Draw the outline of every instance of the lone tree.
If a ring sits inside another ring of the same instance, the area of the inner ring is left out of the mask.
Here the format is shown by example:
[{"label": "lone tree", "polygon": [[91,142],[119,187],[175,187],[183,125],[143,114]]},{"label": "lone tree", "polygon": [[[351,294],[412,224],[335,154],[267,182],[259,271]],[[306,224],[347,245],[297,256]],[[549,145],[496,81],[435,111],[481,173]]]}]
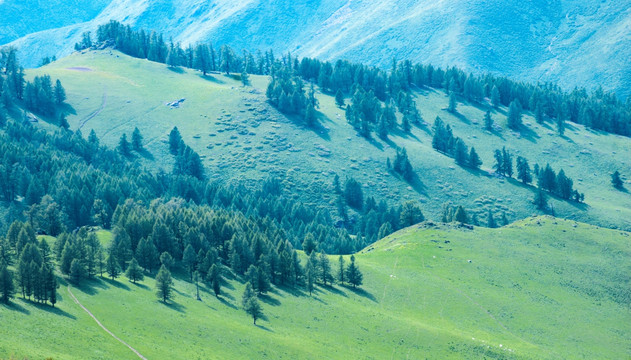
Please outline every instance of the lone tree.
[{"label": "lone tree", "polygon": [[448,111],[452,113],[456,113],[457,111],[457,104],[455,92],[452,91],[450,94],[449,99]]},{"label": "lone tree", "polygon": [[247,313],[252,316],[254,325],[256,325],[256,320],[263,315],[261,307],[259,303],[256,295],[250,282],[247,282],[244,291],[242,298],[242,306]]},{"label": "lone tree", "polygon": [[344,259],[342,255],[340,255],[338,260],[339,264],[338,275],[338,280],[340,284],[344,284],[346,278],[345,277],[345,263]]},{"label": "lone tree", "polygon": [[177,127],[174,127],[171,131],[169,135],[169,149],[172,155],[177,155],[182,142],[182,138]]},{"label": "lone tree", "polygon": [[136,127],[133,132],[132,135],[132,146],[133,150],[137,151],[141,151],[143,148],[142,142],[143,138],[138,128]]},{"label": "lone tree", "polygon": [[135,258],[132,258],[127,269],[125,274],[128,279],[134,283],[138,281],[143,281],[144,277],[142,270],[137,261]]},{"label": "lone tree", "polygon": [[510,128],[515,130],[519,129],[522,124],[521,110],[521,106],[518,100],[515,100],[510,103],[509,108],[507,119],[507,123]]},{"label": "lone tree", "polygon": [[611,182],[615,189],[622,190],[624,189],[624,185],[622,180],[620,176],[620,174],[618,170],[616,170],[611,176]]},{"label": "lone tree", "polygon": [[116,250],[114,246],[111,246],[109,252],[108,257],[106,263],[106,270],[108,274],[111,278],[113,280],[119,276],[121,272],[122,271],[117,258],[115,254],[116,254]]},{"label": "lone tree", "polygon": [[158,298],[162,300],[166,304],[173,296],[173,290],[172,285],[173,283],[170,271],[163,265],[162,266],[155,277],[156,283],[156,294]]},{"label": "lone tree", "polygon": [[484,117],[484,129],[488,131],[492,131],[493,129],[493,120],[491,116],[490,110],[487,110],[487,111]]},{"label": "lone tree", "polygon": [[362,285],[363,281],[363,276],[359,269],[355,264],[355,259],[354,255],[351,255],[351,259],[350,257],[351,262],[348,267],[346,277],[347,275],[348,283],[350,284],[355,288]]}]

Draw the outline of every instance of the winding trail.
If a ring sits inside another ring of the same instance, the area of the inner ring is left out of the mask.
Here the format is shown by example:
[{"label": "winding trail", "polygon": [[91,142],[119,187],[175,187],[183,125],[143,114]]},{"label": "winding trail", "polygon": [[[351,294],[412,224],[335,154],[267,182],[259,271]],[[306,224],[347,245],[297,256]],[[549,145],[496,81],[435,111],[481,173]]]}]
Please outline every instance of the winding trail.
[{"label": "winding trail", "polygon": [[67,289],[74,302],[80,306],[101,328],[118,341],[127,347],[137,355],[140,359],[147,360],[146,358],[135,349],[118,337],[104,326],[85,306],[81,304],[72,292],[69,285],[68,285]]},{"label": "winding trail", "polygon": [[91,113],[83,119],[80,122],[78,129],[81,129],[87,122],[101,113],[101,112],[105,107],[107,103],[107,92],[105,88],[104,90],[102,99],[102,103],[99,109],[96,110]]}]

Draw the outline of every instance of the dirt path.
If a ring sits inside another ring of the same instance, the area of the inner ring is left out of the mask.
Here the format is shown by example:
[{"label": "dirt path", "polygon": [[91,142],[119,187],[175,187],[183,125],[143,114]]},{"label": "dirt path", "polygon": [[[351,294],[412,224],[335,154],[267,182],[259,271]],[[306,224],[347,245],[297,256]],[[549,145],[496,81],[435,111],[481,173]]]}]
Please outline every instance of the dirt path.
[{"label": "dirt path", "polygon": [[83,119],[80,122],[78,129],[82,129],[82,128],[87,122],[101,113],[101,112],[105,107],[107,103],[107,92],[105,88],[104,91],[102,101],[100,108],[91,113]]},{"label": "dirt path", "polygon": [[102,324],[87,308],[81,304],[71,291],[70,286],[68,286],[67,289],[74,302],[80,306],[101,328],[118,341],[127,347],[132,351],[140,358],[144,360],[148,360],[135,349],[115,335]]}]

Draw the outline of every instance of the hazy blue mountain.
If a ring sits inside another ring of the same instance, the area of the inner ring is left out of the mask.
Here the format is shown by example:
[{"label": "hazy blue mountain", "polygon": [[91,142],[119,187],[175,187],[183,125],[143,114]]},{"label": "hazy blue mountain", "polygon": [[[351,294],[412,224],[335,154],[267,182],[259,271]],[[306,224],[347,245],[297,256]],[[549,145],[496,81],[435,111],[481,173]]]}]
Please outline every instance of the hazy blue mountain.
[{"label": "hazy blue mountain", "polygon": [[51,55],[63,56],[72,51],[72,44],[83,31],[94,30],[98,24],[114,19],[139,27],[154,29],[183,44],[208,41],[218,44],[227,43],[238,49],[288,51],[296,54],[329,59],[345,58],[388,67],[392,58],[409,59],[441,65],[456,65],[470,70],[495,72],[527,80],[556,81],[565,87],[602,85],[623,95],[628,94],[631,85],[631,0],[529,1],[501,0],[474,2],[461,0],[439,1],[398,0],[368,1],[325,0],[302,2],[283,0],[204,1],[184,0],[34,1],[0,0],[0,18],[6,19],[0,27],[0,43],[14,41],[15,45],[28,48],[23,62],[33,67],[41,57]]}]

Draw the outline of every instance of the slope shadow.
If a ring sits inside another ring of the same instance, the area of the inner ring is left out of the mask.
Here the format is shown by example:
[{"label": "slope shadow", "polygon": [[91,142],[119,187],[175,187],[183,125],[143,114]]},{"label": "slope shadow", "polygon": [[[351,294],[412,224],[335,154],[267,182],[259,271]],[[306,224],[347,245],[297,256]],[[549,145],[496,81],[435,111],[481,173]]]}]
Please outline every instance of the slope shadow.
[{"label": "slope shadow", "polygon": [[22,299],[21,300],[21,301],[30,303],[32,305],[38,309],[41,310],[57,315],[66,317],[72,320],[76,320],[75,316],[57,307],[53,307],[50,305],[42,304]]},{"label": "slope shadow", "polygon": [[330,141],[331,139],[329,133],[330,129],[324,127],[321,120],[323,118],[329,119],[319,111],[316,110],[316,123],[312,126],[307,126],[301,116],[296,114],[288,114],[281,112],[268,101],[271,106],[283,116],[284,116],[293,124],[305,130],[309,130],[318,136],[322,139],[326,141]]},{"label": "slope shadow", "polygon": [[[4,303],[5,302],[0,303],[0,306],[9,310],[15,311],[28,315],[30,314],[30,311],[21,305],[14,301],[10,301],[8,304]],[[24,301],[26,301],[22,299],[18,299]]]},{"label": "slope shadow", "polygon": [[115,287],[121,289],[129,291],[131,289],[127,285],[119,281],[111,279],[105,278],[104,278],[101,280],[105,283]]},{"label": "slope shadow", "polygon": [[220,84],[224,84],[226,83],[222,80],[211,75],[207,74],[205,76],[202,74],[199,75],[200,78],[214,83]]},{"label": "slope shadow", "polygon": [[258,297],[261,301],[269,305],[273,306],[277,306],[281,305],[281,302],[277,299],[274,298],[267,294],[262,294],[258,295]]},{"label": "slope shadow", "polygon": [[231,302],[230,302],[225,299],[224,298],[223,294],[218,297],[218,299],[219,301],[226,306],[227,306],[233,309],[238,310],[237,306],[236,306]]},{"label": "slope shadow", "polygon": [[155,159],[152,153],[151,153],[146,149],[144,147],[138,151],[136,151],[137,154],[142,157],[149,160],[155,160]]},{"label": "slope shadow", "polygon": [[352,286],[346,285],[341,285],[344,287],[355,294],[366,298],[376,303],[378,303],[377,299],[372,294],[365,290],[361,288],[353,288]]},{"label": "slope shadow", "polygon": [[185,313],[186,307],[183,305],[172,300],[169,302],[165,303],[161,301],[159,302],[161,303],[167,307],[171,309],[181,313]]},{"label": "slope shadow", "polygon": [[181,67],[177,67],[167,66],[167,69],[175,73],[180,74],[184,74],[185,72]]},{"label": "slope shadow", "polygon": [[[270,329],[265,326],[259,324],[255,324],[255,326],[263,330],[270,332],[274,332],[274,331]],[[261,318],[261,320],[266,320],[267,322],[267,319],[263,319],[263,315]]]},{"label": "slope shadow", "polygon": [[332,285],[324,285],[326,286],[321,286],[322,289],[327,290],[331,293],[337,295],[343,296],[344,297],[348,297],[346,293]]},{"label": "slope shadow", "polygon": [[149,287],[146,285],[139,282],[133,283],[132,281],[132,283],[134,286],[145,290],[149,290]]}]

